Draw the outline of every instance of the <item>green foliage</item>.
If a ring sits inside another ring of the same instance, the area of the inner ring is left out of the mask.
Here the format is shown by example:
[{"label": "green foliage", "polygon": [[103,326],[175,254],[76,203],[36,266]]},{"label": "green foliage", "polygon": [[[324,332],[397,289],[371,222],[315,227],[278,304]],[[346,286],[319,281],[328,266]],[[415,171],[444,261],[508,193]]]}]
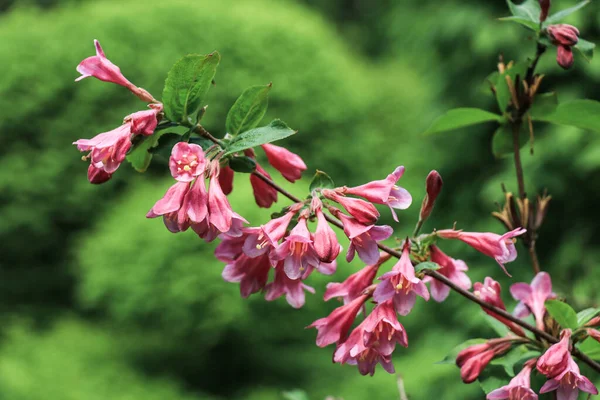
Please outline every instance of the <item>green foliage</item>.
[{"label": "green foliage", "polygon": [[283,121],[276,119],[266,126],[246,131],[233,139],[228,146],[224,155],[227,155],[235,153],[251,148],[283,139],[297,133],[288,127]]},{"label": "green foliage", "polygon": [[566,328],[575,329],[578,327],[578,322],[577,315],[573,308],[567,304],[558,300],[548,300],[545,304],[546,308],[548,312],[559,324],[563,329],[568,329]]},{"label": "green foliage", "polygon": [[253,86],[245,90],[236,101],[227,114],[226,125],[227,132],[234,136],[247,131],[251,129],[256,128],[266,113],[268,106],[268,96],[273,84],[269,84],[265,86]]},{"label": "green foliage", "polygon": [[546,20],[544,24],[547,25],[557,24],[558,23],[568,16],[578,11],[589,4],[591,0],[584,0],[576,5],[567,9],[558,12],[549,16]]},{"label": "green foliage", "polygon": [[256,169],[256,161],[250,157],[244,156],[239,157],[232,157],[229,161],[229,165],[233,170],[237,172],[248,173],[254,172]]},{"label": "green foliage", "polygon": [[460,344],[453,348],[451,352],[446,355],[443,359],[438,362],[438,364],[455,364],[458,354],[463,350],[471,346],[485,343],[489,339],[477,338],[475,339],[470,339]]},{"label": "green foliage", "polygon": [[438,264],[434,262],[428,261],[429,262],[424,262],[420,263],[415,266],[415,272],[421,272],[425,270],[437,270],[441,268],[442,267]]},{"label": "green foliage", "polygon": [[600,134],[600,101],[587,100],[576,100],[560,103],[557,107],[546,113],[541,111],[532,115],[533,120],[548,122],[560,125],[567,125],[593,131]]},{"label": "green foliage", "polygon": [[520,18],[524,20],[539,24],[541,9],[538,0],[527,0],[520,4],[516,4],[511,0],[507,0],[508,6],[511,12],[515,17]]},{"label": "green foliage", "polygon": [[309,186],[309,191],[311,192],[318,189],[331,189],[335,188],[335,184],[330,176],[326,173],[322,171],[317,170]]},{"label": "green foliage", "polygon": [[583,39],[579,39],[577,44],[573,47],[578,50],[583,57],[584,57],[587,62],[591,61],[593,57],[595,48],[596,47],[595,43],[593,43]]},{"label": "green foliage", "polygon": [[496,389],[504,386],[509,383],[509,379],[507,376],[505,369],[499,366],[490,365],[479,375],[478,379],[477,379],[483,391],[487,394]]},{"label": "green foliage", "polygon": [[[158,151],[164,150],[170,154],[172,147],[180,137],[180,135],[163,130],[154,133],[153,135],[141,138],[140,143],[134,146],[127,156],[126,158],[131,164],[134,169],[139,172],[145,172],[148,168],[152,160],[152,156]],[[169,136],[165,137],[166,141],[161,140],[165,134],[169,134]],[[162,145],[160,149],[158,148],[159,144]],[[167,147],[171,144],[170,148]]]},{"label": "green foliage", "polygon": [[[492,140],[492,152],[496,158],[502,158],[514,153],[513,134],[511,124],[504,124],[497,129],[494,134]],[[522,148],[529,142],[529,128],[526,122],[521,125],[519,136],[520,148]]]},{"label": "green foliage", "polygon": [[581,351],[589,357],[595,360],[600,360],[600,343],[592,338],[588,338],[581,343],[578,347],[580,351]]},{"label": "green foliage", "polygon": [[430,128],[426,132],[426,134],[430,134],[454,130],[457,129],[486,122],[491,122],[493,121],[500,122],[502,117],[484,110],[473,108],[460,108],[451,110],[434,121]]},{"label": "green foliage", "polygon": [[540,355],[540,352],[538,351],[531,350],[524,345],[520,345],[515,347],[514,347],[506,354],[500,357],[494,359],[491,363],[491,365],[498,365],[503,367],[507,375],[511,377],[515,377],[515,367],[521,363]]},{"label": "green foliage", "polygon": [[587,308],[577,313],[577,325],[579,326],[583,326],[589,321],[597,315],[600,314],[600,309],[596,308]]}]

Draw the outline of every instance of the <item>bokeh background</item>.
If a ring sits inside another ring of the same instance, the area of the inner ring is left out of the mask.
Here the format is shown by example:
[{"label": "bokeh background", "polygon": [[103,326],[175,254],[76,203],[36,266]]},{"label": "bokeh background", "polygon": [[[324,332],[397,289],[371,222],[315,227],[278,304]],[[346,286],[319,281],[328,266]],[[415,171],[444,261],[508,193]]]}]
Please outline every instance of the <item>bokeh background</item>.
[{"label": "bokeh background", "polygon": [[[225,113],[242,90],[250,85],[274,82],[267,119],[278,116],[300,132],[285,143],[304,158],[310,170],[324,169],[340,184],[354,185],[383,177],[399,164],[408,168],[400,183],[414,195],[415,203],[396,226],[399,236],[412,231],[428,171],[435,168],[444,176],[445,189],[427,229],[449,227],[455,220],[464,230],[501,232],[503,228],[489,214],[502,199],[501,182],[516,191],[510,159],[494,160],[489,147],[494,126],[485,125],[435,136],[421,134],[436,117],[451,107],[476,106],[497,111],[484,79],[495,67],[499,52],[508,60],[530,56],[535,46],[524,29],[495,20],[508,14],[504,1],[448,0],[172,0],[168,1],[104,0],[1,0],[0,9],[0,261],[0,398],[14,400],[156,400],[281,399],[283,390],[302,389],[314,400],[333,395],[347,399],[397,399],[396,378],[379,369],[374,377],[361,377],[354,367],[331,364],[332,348],[320,349],[314,345],[315,331],[303,328],[336,307],[320,300],[327,280],[315,275],[310,282],[317,290],[302,310],[294,310],[282,299],[269,303],[259,295],[241,300],[238,286],[221,280],[222,265],[211,257],[212,248],[190,232],[172,236],[158,220],[145,220],[145,214],[170,183],[164,161],[159,160],[142,176],[125,164],[107,185],[91,186],[85,176],[87,167],[71,142],[114,128],[124,116],[141,108],[141,104],[123,88],[91,79],[75,84],[77,63],[93,53],[92,39],[99,38],[108,56],[132,81],[159,96],[168,68],[184,54],[220,51],[223,59],[209,97],[205,126],[216,135],[223,135]],[[552,272],[556,290],[578,308],[598,304],[599,255],[600,138],[588,131],[536,125],[535,157],[523,152],[529,193],[547,189],[553,196],[549,219],[540,232],[539,252],[543,268]],[[401,320],[409,332],[410,348],[395,353],[396,370],[403,376],[410,399],[482,399],[478,386],[461,384],[457,367],[434,364],[465,338],[494,336],[478,308],[453,295],[442,305],[420,302],[411,315]],[[539,67],[546,75],[543,90],[558,90],[561,99],[580,97],[600,99],[600,61],[588,64],[578,59],[573,72],[561,71],[548,54]],[[526,256],[511,265],[512,281],[492,262],[458,243],[443,243],[443,249],[468,262],[474,282],[490,274],[506,288],[515,281],[532,279]],[[259,210],[248,196],[247,177],[237,177],[231,203],[253,224],[264,222],[270,211]],[[599,39],[599,7],[595,3],[569,19],[589,41]],[[333,279],[339,282],[361,265],[341,263]],[[573,5],[573,0],[554,0],[555,10]],[[305,194],[308,178],[292,189]]]}]

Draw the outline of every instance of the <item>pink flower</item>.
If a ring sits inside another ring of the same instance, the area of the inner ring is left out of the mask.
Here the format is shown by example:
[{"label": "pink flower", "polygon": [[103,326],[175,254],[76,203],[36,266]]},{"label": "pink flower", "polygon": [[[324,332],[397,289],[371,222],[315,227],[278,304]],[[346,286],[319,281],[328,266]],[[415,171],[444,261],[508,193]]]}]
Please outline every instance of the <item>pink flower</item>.
[{"label": "pink flower", "polygon": [[323,189],[322,193],[325,197],[342,205],[348,212],[352,216],[359,222],[366,225],[374,224],[376,222],[380,215],[374,205],[364,200],[342,196],[338,194],[335,190]]},{"label": "pink flower", "polygon": [[271,254],[272,261],[284,261],[284,271],[290,279],[299,279],[306,270],[311,267],[316,268],[319,266],[319,259],[313,246],[311,236],[307,226],[306,218],[300,216],[297,224],[291,231],[282,244],[277,247]]},{"label": "pink flower", "polygon": [[127,153],[131,147],[131,127],[130,123],[126,123],[113,130],[100,134],[91,139],[80,139],[73,143],[77,146],[78,150],[83,152],[90,151],[91,162],[96,168],[101,169],[108,174],[114,173],[119,167],[125,158]]},{"label": "pink flower", "polygon": [[305,302],[305,290],[313,294],[316,293],[312,287],[305,285],[301,279],[291,280],[284,271],[283,263],[279,262],[275,268],[275,277],[273,282],[268,284],[265,288],[265,299],[268,301],[272,301],[286,294],[286,300],[293,308],[301,308]]},{"label": "pink flower", "polygon": [[445,230],[437,231],[438,236],[447,239],[458,239],[466,243],[475,249],[488,256],[494,258],[506,274],[510,276],[504,266],[504,264],[515,260],[517,256],[517,252],[514,243],[513,238],[521,235],[525,233],[526,229],[519,228],[501,235],[491,233],[475,233],[452,230]]},{"label": "pink flower", "polygon": [[345,234],[349,238],[351,242],[346,255],[346,259],[349,263],[353,259],[356,252],[361,260],[368,265],[375,264],[379,258],[379,252],[377,243],[390,237],[394,230],[388,226],[363,225],[354,218],[345,215],[337,210],[331,210],[340,219],[343,225]]},{"label": "pink flower", "polygon": [[256,227],[246,228],[247,238],[243,246],[244,253],[250,257],[256,257],[265,253],[278,246],[278,242],[283,238],[292,219],[298,211],[296,209],[292,209],[283,216],[272,220],[260,227]]},{"label": "pink flower", "polygon": [[556,377],[568,368],[570,356],[570,344],[571,330],[567,329],[561,332],[561,340],[557,343],[548,348],[544,354],[538,359],[537,366],[537,370],[541,373],[545,375],[550,379]]},{"label": "pink flower", "polygon": [[106,172],[101,168],[96,167],[92,164],[90,164],[88,168],[88,179],[90,183],[95,184],[101,184],[109,180],[112,176],[113,175]]},{"label": "pink flower", "polygon": [[380,265],[392,257],[386,253],[381,253],[379,261],[375,264],[363,268],[357,272],[349,276],[346,280],[341,283],[332,282],[327,284],[327,288],[324,295],[324,300],[327,301],[335,297],[342,297],[344,304],[347,304],[363,293],[366,288],[372,284]]},{"label": "pink flower", "polygon": [[243,245],[247,238],[247,233],[239,236],[235,237],[227,235],[221,235],[221,241],[215,250],[215,257],[220,261],[227,263],[232,263],[239,257],[243,254]]},{"label": "pink flower", "polygon": [[233,188],[234,171],[228,166],[226,166],[221,168],[219,176],[219,182],[223,192],[225,195],[229,195],[232,192]]},{"label": "pink flower", "polygon": [[[269,185],[254,174],[250,174],[250,180],[253,190],[255,200],[258,206],[262,208],[270,208],[273,203],[277,202],[277,191]],[[271,180],[271,177],[257,162],[256,167],[256,171],[264,175]]]},{"label": "pink flower", "polygon": [[570,69],[574,63],[574,59],[573,52],[571,47],[559,45],[557,48],[557,61],[558,65],[565,69]]},{"label": "pink flower", "polygon": [[550,38],[553,44],[561,46],[570,47],[576,45],[578,41],[579,32],[577,28],[571,25],[565,24],[558,24],[554,25],[547,26],[547,31]]},{"label": "pink flower", "polygon": [[344,193],[355,195],[362,197],[373,203],[380,204],[385,204],[389,206],[395,220],[398,221],[398,219],[394,209],[407,209],[412,202],[412,198],[409,192],[405,189],[396,185],[397,181],[401,178],[404,172],[405,168],[400,166],[384,180],[373,181],[363,185],[351,188],[344,188]]},{"label": "pink flower", "polygon": [[549,274],[545,272],[539,272],[530,285],[525,283],[519,283],[513,284],[510,288],[510,292],[515,299],[520,301],[514,311],[514,315],[520,318],[524,318],[533,313],[535,317],[537,327],[541,330],[545,330],[544,319],[544,315],[546,311],[545,306],[545,300],[557,297],[552,291],[552,282]]},{"label": "pink flower", "polygon": [[426,191],[427,193],[422,203],[420,213],[420,220],[423,221],[427,219],[431,213],[434,207],[436,200],[442,189],[443,183],[442,179],[440,175],[437,171],[433,170],[428,175],[426,179]]},{"label": "pink flower", "polygon": [[251,258],[241,254],[235,261],[225,266],[222,276],[225,281],[232,282],[240,282],[240,292],[242,297],[246,298],[252,294],[261,291],[266,285],[271,265],[267,255],[263,255],[255,258]]},{"label": "pink flower", "polygon": [[[437,246],[433,245],[430,247],[431,261],[437,263],[441,267],[437,272],[445,276],[450,280],[463,289],[468,290],[471,288],[471,280],[465,272],[469,269],[463,260],[456,260],[443,253]],[[441,282],[426,275],[424,282],[429,283],[430,287],[431,295],[435,301],[440,302],[444,301],[449,294],[450,288]]]},{"label": "pink flower", "polygon": [[369,297],[366,295],[361,295],[348,304],[337,308],[327,317],[316,320],[306,328],[317,328],[318,332],[316,342],[317,346],[324,347],[330,344],[341,341],[344,339],[354,320],[357,314]]},{"label": "pink flower", "polygon": [[415,303],[417,294],[428,302],[429,298],[429,293],[426,288],[425,283],[415,276],[414,268],[410,259],[410,243],[407,241],[404,246],[401,258],[394,266],[390,272],[386,273],[379,278],[382,282],[377,287],[372,297],[377,303],[381,303],[393,298],[394,304],[398,313],[404,316],[409,314]]},{"label": "pink flower", "polygon": [[[483,284],[479,282],[474,283],[474,295],[476,296],[485,302],[503,310],[507,309],[500,295],[501,293],[501,285],[490,277],[486,277]],[[524,337],[525,335],[521,328],[509,320],[486,308],[482,307],[483,311],[504,324],[511,330],[518,335]]]},{"label": "pink flower", "polygon": [[[169,162],[169,167],[173,178],[181,182],[190,182],[204,173],[206,165],[206,161],[204,153],[201,147],[196,144],[190,144],[186,142],[179,142],[173,147]],[[204,179],[202,176],[200,179]]]},{"label": "pink flower", "polygon": [[130,115],[125,118],[125,122],[131,122],[131,132],[134,134],[141,134],[147,136],[152,135],[157,127],[158,122],[158,115],[163,111],[163,106],[161,103],[149,104],[150,110],[139,111]]},{"label": "pink flower", "polygon": [[119,68],[110,61],[106,57],[98,40],[94,40],[94,44],[96,49],[96,56],[92,56],[85,59],[76,67],[77,71],[82,75],[75,80],[78,81],[91,76],[92,76],[102,81],[111,82],[125,87],[131,90],[135,89],[135,86],[124,77]]},{"label": "pink flower", "polygon": [[320,208],[315,210],[317,218],[317,228],[314,235],[314,248],[321,261],[327,263],[334,262],[342,249],[342,247],[339,243],[335,231],[330,226],[323,213]]},{"label": "pink flower", "polygon": [[265,152],[270,164],[281,173],[284,178],[291,182],[294,182],[301,178],[302,172],[307,169],[306,165],[301,158],[297,155],[282,147],[270,144],[265,144],[261,146]]},{"label": "pink flower", "polygon": [[462,381],[466,383],[471,383],[476,380],[481,373],[490,362],[494,358],[498,355],[502,354],[508,350],[511,346],[510,339],[492,339],[485,343],[471,346],[461,351],[456,358],[456,364],[460,369]]},{"label": "pink flower", "polygon": [[486,398],[488,400],[538,400],[537,394],[531,389],[530,378],[532,367],[531,363],[526,363],[522,370],[510,381],[508,385],[504,386],[489,393]]},{"label": "pink flower", "polygon": [[557,400],[577,400],[580,390],[588,393],[592,395],[597,395],[598,391],[594,384],[586,377],[580,374],[580,369],[568,352],[567,367],[558,375],[547,381],[540,390],[540,393],[546,393],[557,390]]},{"label": "pink flower", "polygon": [[226,233],[231,229],[233,218],[233,211],[227,198],[224,194],[220,186],[218,179],[218,170],[217,172],[213,172],[210,178],[210,183],[208,191],[208,201],[209,219],[210,225],[214,226],[219,231],[222,233]]}]

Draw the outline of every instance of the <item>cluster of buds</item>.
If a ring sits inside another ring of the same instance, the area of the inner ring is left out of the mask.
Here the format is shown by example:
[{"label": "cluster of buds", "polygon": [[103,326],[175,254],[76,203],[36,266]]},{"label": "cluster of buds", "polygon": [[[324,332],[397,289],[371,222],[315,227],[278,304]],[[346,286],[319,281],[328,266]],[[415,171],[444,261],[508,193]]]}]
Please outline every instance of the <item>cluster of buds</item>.
[{"label": "cluster of buds", "polygon": [[572,48],[574,46],[578,43],[579,37],[579,30],[574,26],[566,24],[549,25],[546,30],[548,38],[549,38],[553,45],[557,46],[557,62],[562,68],[567,69],[571,68],[574,62],[574,58]]},{"label": "cluster of buds", "polygon": [[498,220],[509,230],[513,230],[522,227],[527,229],[529,234],[522,236],[526,245],[535,239],[535,233],[542,225],[547,213],[551,197],[545,193],[541,196],[538,195],[535,204],[530,202],[528,198],[523,199],[516,197],[510,192],[505,192],[505,202],[500,210],[491,214]]},{"label": "cluster of buds", "polygon": [[96,56],[88,57],[78,65],[77,70],[81,75],[77,81],[87,77],[94,77],[100,80],[114,83],[127,88],[141,100],[149,103],[149,110],[139,111],[128,116],[124,120],[122,125],[115,129],[98,135],[91,139],[81,139],[73,143],[80,151],[89,153],[83,159],[90,159],[90,165],[88,169],[88,179],[91,183],[98,184],[108,181],[124,160],[132,145],[133,138],[138,135],[149,136],[153,134],[162,116],[163,105],[144,89],[137,87],[124,77],[119,68],[106,58],[100,43],[95,40]]}]

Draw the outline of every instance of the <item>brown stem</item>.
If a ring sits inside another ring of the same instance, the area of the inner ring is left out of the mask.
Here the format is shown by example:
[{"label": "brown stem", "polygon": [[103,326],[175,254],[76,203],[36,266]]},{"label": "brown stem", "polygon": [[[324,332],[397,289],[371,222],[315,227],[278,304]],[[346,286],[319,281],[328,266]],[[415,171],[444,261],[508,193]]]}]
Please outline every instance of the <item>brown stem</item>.
[{"label": "brown stem", "polygon": [[514,161],[515,163],[517,180],[518,184],[519,196],[522,200],[526,199],[524,176],[521,160],[520,153],[520,142],[519,138],[522,121],[520,120],[513,122],[512,126],[513,130],[513,139]]},{"label": "brown stem", "polygon": [[535,274],[537,275],[541,270],[537,254],[535,247],[535,241],[532,241],[528,247],[529,254],[532,262],[532,266]]}]

